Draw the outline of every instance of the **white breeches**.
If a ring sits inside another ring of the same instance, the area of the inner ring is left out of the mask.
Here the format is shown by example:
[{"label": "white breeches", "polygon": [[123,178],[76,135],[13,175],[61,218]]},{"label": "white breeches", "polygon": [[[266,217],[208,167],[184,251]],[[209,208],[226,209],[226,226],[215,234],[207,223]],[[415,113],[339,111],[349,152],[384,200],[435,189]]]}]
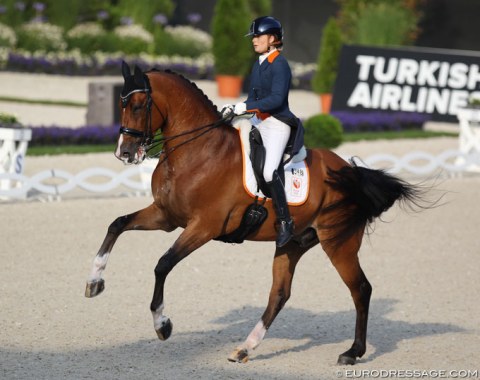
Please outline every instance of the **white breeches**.
[{"label": "white breeches", "polygon": [[263,174],[266,182],[272,181],[273,173],[278,168],[290,136],[290,126],[271,116],[262,121],[256,117],[251,118],[251,123],[257,127],[261,135],[266,151],[265,165]]}]

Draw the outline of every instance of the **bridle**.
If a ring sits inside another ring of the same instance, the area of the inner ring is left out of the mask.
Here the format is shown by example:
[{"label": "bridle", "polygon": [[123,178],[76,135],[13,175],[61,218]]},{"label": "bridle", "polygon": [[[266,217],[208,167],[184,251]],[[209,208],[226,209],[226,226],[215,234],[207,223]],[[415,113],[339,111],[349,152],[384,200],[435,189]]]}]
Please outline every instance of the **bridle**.
[{"label": "bridle", "polygon": [[157,105],[153,101],[151,95],[151,91],[150,86],[146,86],[145,88],[141,89],[135,89],[123,96],[120,96],[121,104],[124,113],[133,93],[145,93],[147,97],[146,106],[146,114],[147,116],[144,130],[142,131],[133,128],[129,128],[121,126],[119,130],[119,133],[142,139],[140,145],[145,147],[151,144],[153,139],[152,128],[152,104],[154,104],[156,108],[162,117],[164,125],[166,123],[166,119],[161,111]]},{"label": "bridle", "polygon": [[[219,119],[212,123],[184,132],[169,137],[159,136],[153,136],[152,129],[152,103],[163,119],[160,129],[162,132],[167,123],[167,118],[162,112],[151,96],[152,91],[148,81],[148,77],[146,77],[146,84],[145,88],[132,90],[127,94],[120,97],[122,109],[125,110],[129,102],[131,95],[135,93],[145,93],[147,98],[145,106],[146,116],[145,127],[143,131],[132,128],[121,126],[118,133],[141,139],[140,144],[144,151],[147,158],[155,158],[165,154],[161,162],[165,161],[168,157],[168,155],[178,148],[200,137],[223,124],[231,121],[234,115],[228,115]],[[199,133],[173,146],[164,149],[166,143],[174,140],[180,137],[196,133]],[[155,154],[149,155],[148,152],[162,145],[162,150]]]}]

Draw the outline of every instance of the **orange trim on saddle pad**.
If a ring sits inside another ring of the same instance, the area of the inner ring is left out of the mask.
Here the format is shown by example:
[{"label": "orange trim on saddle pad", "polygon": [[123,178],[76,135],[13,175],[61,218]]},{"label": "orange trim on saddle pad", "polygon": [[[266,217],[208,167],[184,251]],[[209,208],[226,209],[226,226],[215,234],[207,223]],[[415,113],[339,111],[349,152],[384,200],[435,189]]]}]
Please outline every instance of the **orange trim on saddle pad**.
[{"label": "orange trim on saddle pad", "polygon": [[[309,168],[304,160],[297,163],[291,163],[287,164],[287,169],[285,173],[286,179],[285,188],[289,207],[290,206],[301,206],[306,202],[309,196],[310,186],[310,177]],[[250,160],[245,150],[247,142],[243,140],[249,135],[242,137],[242,131],[241,128],[238,130],[242,152],[242,161],[243,165],[242,176],[242,181],[245,192],[254,199],[257,195],[263,198],[266,198],[260,191],[259,194],[255,194],[255,190],[252,189],[252,180],[256,189],[256,182]],[[268,197],[267,201],[272,201]]]}]

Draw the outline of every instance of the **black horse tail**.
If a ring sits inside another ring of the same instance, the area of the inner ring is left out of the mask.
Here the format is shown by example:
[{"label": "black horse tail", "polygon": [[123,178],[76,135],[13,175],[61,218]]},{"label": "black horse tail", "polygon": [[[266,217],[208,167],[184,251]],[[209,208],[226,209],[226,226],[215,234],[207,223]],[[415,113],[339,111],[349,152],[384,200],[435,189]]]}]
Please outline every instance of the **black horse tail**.
[{"label": "black horse tail", "polygon": [[421,187],[410,184],[397,177],[387,173],[383,170],[376,170],[358,166],[352,159],[349,165],[345,166],[338,170],[328,169],[328,177],[324,182],[329,186],[343,195],[339,200],[328,205],[320,210],[324,214],[331,214],[335,222],[319,227],[332,231],[328,239],[324,243],[338,247],[349,239],[364,226],[368,227],[374,220],[391,207],[397,201],[408,208],[414,210],[420,208],[425,208],[423,196],[426,190]]}]

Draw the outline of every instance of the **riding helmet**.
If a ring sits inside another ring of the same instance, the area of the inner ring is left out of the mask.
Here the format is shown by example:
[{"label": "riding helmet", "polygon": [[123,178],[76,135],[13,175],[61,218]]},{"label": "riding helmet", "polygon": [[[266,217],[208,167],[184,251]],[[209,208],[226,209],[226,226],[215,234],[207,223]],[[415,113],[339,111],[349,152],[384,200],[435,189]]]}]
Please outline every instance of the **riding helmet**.
[{"label": "riding helmet", "polygon": [[246,36],[257,36],[267,34],[275,35],[279,41],[283,41],[283,29],[280,21],[275,18],[271,16],[264,16],[256,19],[251,24],[249,32]]}]

